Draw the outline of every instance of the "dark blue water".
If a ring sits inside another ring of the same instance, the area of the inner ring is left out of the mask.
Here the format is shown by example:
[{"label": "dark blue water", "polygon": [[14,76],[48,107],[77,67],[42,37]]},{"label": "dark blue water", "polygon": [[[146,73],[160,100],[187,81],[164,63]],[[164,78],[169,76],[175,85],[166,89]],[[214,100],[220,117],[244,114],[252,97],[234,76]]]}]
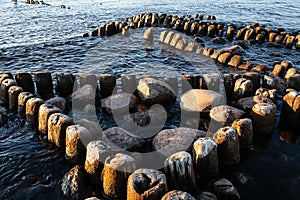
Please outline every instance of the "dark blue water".
[{"label": "dark blue water", "polygon": [[[88,32],[109,21],[122,21],[123,18],[146,12],[166,13],[180,15],[201,13],[215,15],[218,21],[243,25],[255,22],[263,23],[269,28],[275,29],[281,27],[285,28],[287,33],[300,28],[300,2],[291,0],[281,1],[264,0],[260,1],[227,0],[221,1],[179,1],[175,0],[138,2],[133,0],[119,1],[109,1],[91,0],[87,2],[66,0],[62,1],[48,0],[51,6],[35,5],[28,5],[20,1],[16,4],[8,0],[2,0],[0,6],[0,71],[47,71],[54,72],[59,71],[109,73],[117,74],[126,73],[164,75],[177,75],[193,73],[205,73],[225,70],[211,63],[201,62],[203,58],[194,55],[175,52],[164,49],[156,41],[161,29],[154,30],[156,40],[152,45],[146,44],[142,37],[145,29],[132,30],[126,35],[118,35],[108,38],[91,37],[87,38],[78,37],[83,33]],[[65,172],[69,170],[71,166],[47,142],[43,142],[35,132],[25,126],[25,122],[20,120],[2,108],[2,111],[8,115],[8,124],[0,129],[0,199],[63,199],[60,189],[60,180]],[[281,138],[276,130],[271,138],[258,139],[264,148],[251,151],[243,163],[238,167],[237,171],[242,172],[248,177],[248,184],[237,187],[243,199],[299,199],[300,183],[300,153],[298,136],[294,134],[290,144]],[[264,45],[252,45],[245,53],[245,57],[257,64],[265,64],[271,67],[273,62],[277,60],[288,60],[293,62],[295,67],[300,68],[300,55],[299,51],[282,48],[268,48]],[[279,52],[282,57],[276,58],[269,55],[273,52]],[[59,9],[60,4],[68,5],[72,9]],[[213,45],[211,39],[206,42],[207,46]],[[224,47],[215,44],[216,49]]]}]

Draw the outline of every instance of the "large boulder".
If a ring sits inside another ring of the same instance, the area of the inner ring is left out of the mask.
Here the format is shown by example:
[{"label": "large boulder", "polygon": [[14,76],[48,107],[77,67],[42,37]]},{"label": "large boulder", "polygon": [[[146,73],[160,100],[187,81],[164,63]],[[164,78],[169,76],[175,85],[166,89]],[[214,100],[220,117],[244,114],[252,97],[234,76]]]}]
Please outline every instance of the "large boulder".
[{"label": "large boulder", "polygon": [[87,188],[87,183],[85,179],[83,168],[78,165],[77,165],[70,170],[70,171],[65,174],[62,180],[61,188],[64,195],[70,198],[75,199],[83,199],[91,195],[92,193],[91,189],[89,188]]},{"label": "large boulder", "polygon": [[164,105],[176,100],[176,97],[175,93],[171,87],[167,84],[161,81],[157,80],[153,78],[145,78],[140,80],[137,89],[139,95],[142,101],[147,104],[151,105],[156,104],[160,104]]},{"label": "large boulder", "polygon": [[197,200],[194,197],[189,194],[189,193],[177,190],[173,190],[169,192],[163,196],[161,200]]},{"label": "large boulder", "polygon": [[250,113],[253,106],[258,103],[272,103],[272,100],[266,97],[262,96],[253,96],[251,97],[247,97],[240,99],[236,102],[236,107],[242,110],[248,114]]},{"label": "large boulder", "polygon": [[135,95],[128,93],[118,93],[101,100],[101,106],[109,113],[114,113],[112,112],[120,113],[124,113],[131,111],[136,108],[136,107],[138,103],[138,99]]},{"label": "large boulder", "polygon": [[236,108],[230,106],[224,105],[220,105],[222,106],[218,106],[211,109],[210,113],[210,117],[214,120],[221,123],[227,124],[231,124],[234,120],[242,118],[242,117],[245,113],[245,112]]},{"label": "large boulder", "polygon": [[220,94],[210,90],[196,89],[192,89],[187,92],[181,96],[181,105],[182,109],[186,111],[201,112],[209,112],[214,106],[218,106],[223,104],[224,100],[222,96]]},{"label": "large boulder", "polygon": [[93,86],[89,84],[85,84],[85,85],[75,91],[72,95],[72,103],[73,109],[75,108],[80,110],[84,109],[85,106],[89,104],[94,105],[95,105],[96,91],[96,90]]},{"label": "large boulder", "polygon": [[191,152],[194,141],[201,137],[206,137],[207,133],[203,131],[195,129],[180,127],[181,128],[171,129],[167,129],[163,130],[156,135],[153,140],[153,148],[159,152],[167,156],[180,151],[187,151]]},{"label": "large boulder", "polygon": [[121,128],[117,127],[113,127],[108,129],[103,132],[103,141],[110,145],[111,146],[117,148],[115,149],[119,149],[127,151],[140,151],[144,148],[145,144],[145,140]]}]

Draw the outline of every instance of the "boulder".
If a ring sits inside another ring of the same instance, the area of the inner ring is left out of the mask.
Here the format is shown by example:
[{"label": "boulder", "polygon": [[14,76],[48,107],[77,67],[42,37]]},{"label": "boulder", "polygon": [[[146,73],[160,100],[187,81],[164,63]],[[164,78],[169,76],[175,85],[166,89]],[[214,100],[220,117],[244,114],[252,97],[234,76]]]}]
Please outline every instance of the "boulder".
[{"label": "boulder", "polygon": [[230,60],[228,63],[229,66],[237,68],[242,62],[242,57],[238,55],[234,55]]},{"label": "boulder", "polygon": [[127,200],[132,200],[157,199],[161,199],[165,193],[167,193],[168,190],[167,183],[165,175],[161,172],[156,170],[143,168],[135,171],[129,176],[127,184]]},{"label": "boulder", "polygon": [[214,120],[221,123],[227,124],[231,124],[234,120],[242,118],[245,113],[245,112],[236,108],[230,106],[224,105],[220,105],[222,106],[217,106],[211,109],[210,113],[210,117]]},{"label": "boulder", "polygon": [[95,105],[96,90],[93,86],[89,84],[85,84],[85,85],[78,89],[72,94],[72,98],[73,104],[72,103],[73,109],[75,108],[80,110],[84,108],[87,104],[90,104]]},{"label": "boulder", "polygon": [[240,79],[236,80],[234,88],[234,92],[233,94],[234,98],[239,99],[244,98],[242,97],[252,96],[253,94],[253,84],[251,80],[247,80],[246,78],[238,78]]},{"label": "boulder", "polygon": [[155,104],[168,104],[176,100],[176,96],[175,93],[171,87],[165,83],[161,81],[151,78],[144,78],[139,81],[139,84],[137,88],[138,93],[141,99],[144,103],[152,105]]},{"label": "boulder", "polygon": [[182,127],[174,129],[166,129],[161,131],[154,137],[153,142],[153,148],[159,152],[167,156],[180,151],[187,151],[191,152],[193,143],[196,140],[201,137],[204,137],[208,134],[205,132],[200,130]]},{"label": "boulder", "polygon": [[118,93],[101,100],[101,106],[109,113],[125,113],[131,111],[135,109],[138,103],[138,99],[134,94],[126,93]]},{"label": "boulder", "polygon": [[228,180],[224,178],[221,178],[221,179],[214,181],[211,185],[212,189],[216,195],[217,195],[218,199],[240,199],[240,196],[237,190],[232,183]]},{"label": "boulder", "polygon": [[143,150],[145,146],[145,142],[144,139],[132,134],[129,132],[121,128],[117,127],[113,127],[108,129],[103,132],[103,141],[110,145],[111,146],[116,148],[114,149],[119,149],[127,151],[139,151]]},{"label": "boulder", "polygon": [[169,192],[163,196],[161,200],[197,200],[194,197],[189,194],[189,193],[177,190],[173,190]]},{"label": "boulder", "polygon": [[253,106],[257,103],[272,103],[272,100],[266,97],[260,96],[254,96],[250,97],[246,97],[238,100],[236,104],[236,107],[242,110],[248,114],[250,113]]},{"label": "boulder", "polygon": [[75,199],[83,199],[87,197],[92,193],[90,188],[87,188],[87,183],[84,176],[84,172],[82,168],[78,165],[77,165],[70,170],[70,171],[65,174],[62,180],[61,188],[64,195],[70,198]]},{"label": "boulder", "polygon": [[183,110],[197,112],[208,112],[215,106],[222,105],[224,102],[222,95],[210,90],[196,89],[192,89],[187,92],[181,96],[181,106]]}]

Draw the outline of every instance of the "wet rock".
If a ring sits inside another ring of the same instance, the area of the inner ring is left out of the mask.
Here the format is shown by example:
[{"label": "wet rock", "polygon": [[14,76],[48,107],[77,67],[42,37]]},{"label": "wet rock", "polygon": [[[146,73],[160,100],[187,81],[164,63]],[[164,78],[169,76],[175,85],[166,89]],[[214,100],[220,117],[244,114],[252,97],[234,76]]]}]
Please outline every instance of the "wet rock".
[{"label": "wet rock", "polygon": [[280,63],[284,68],[286,70],[287,70],[293,67],[293,63],[289,61],[283,61]]},{"label": "wet rock", "polygon": [[229,66],[237,68],[242,62],[243,58],[242,57],[238,55],[234,55],[230,60],[228,63],[228,67]]},{"label": "wet rock", "polygon": [[195,52],[195,51],[197,47],[195,43],[193,42],[189,42],[186,46],[184,50],[184,51],[191,52]]},{"label": "wet rock", "polygon": [[198,43],[204,43],[204,40],[200,37],[196,36],[195,38],[194,36],[194,41]]},{"label": "wet rock", "polygon": [[213,43],[222,44],[226,44],[226,40],[220,37],[217,37],[212,40]]},{"label": "wet rock", "polygon": [[105,161],[103,170],[101,175],[101,179],[103,183],[103,191],[105,196],[111,199],[124,199],[126,198],[126,194],[127,182],[129,176],[135,169],[136,168],[135,159],[130,156],[121,153],[117,153],[117,154],[107,157]]},{"label": "wet rock", "polygon": [[38,128],[39,132],[44,133],[42,134],[47,134],[48,132],[48,120],[51,114],[56,113],[60,113],[61,111],[60,109],[55,106],[47,104],[43,104],[39,107],[38,120]]},{"label": "wet rock", "polygon": [[54,97],[49,99],[44,103],[46,104],[55,106],[61,110],[61,112],[65,112],[66,110],[66,99],[62,97]]},{"label": "wet rock", "polygon": [[77,165],[70,170],[70,171],[65,174],[62,180],[61,189],[64,195],[70,198],[75,199],[83,199],[90,195],[91,195],[92,192],[91,191],[87,186],[82,167],[81,167],[78,165]]},{"label": "wet rock", "polygon": [[1,86],[0,89],[0,98],[1,102],[5,105],[8,105],[9,103],[9,95],[8,90],[9,92],[10,87],[15,86],[16,86],[16,82],[12,79],[5,79],[5,81],[4,79],[0,85]]},{"label": "wet rock", "polygon": [[176,96],[175,93],[171,87],[165,83],[161,81],[151,78],[144,78],[139,81],[139,84],[137,90],[140,97],[143,102],[150,105],[157,104],[168,104],[171,102],[176,100]]},{"label": "wet rock", "polygon": [[268,89],[264,88],[260,88],[256,91],[255,95],[257,96],[261,96],[266,97],[270,99],[274,102],[276,101],[277,95],[277,90],[275,89]]},{"label": "wet rock", "polygon": [[237,45],[243,48],[244,49],[245,49],[249,48],[250,44],[250,42],[246,40],[240,40],[236,41],[232,44]]},{"label": "wet rock", "polygon": [[40,106],[45,102],[42,99],[38,98],[30,98],[26,103],[26,120],[30,126],[33,126],[38,125],[38,115]]},{"label": "wet rock", "polygon": [[166,37],[169,32],[167,31],[162,31],[160,34],[159,40],[160,42],[164,42],[164,41]]},{"label": "wet rock", "polygon": [[90,197],[85,199],[86,200],[101,200],[95,197]]},{"label": "wet rock", "polygon": [[277,37],[277,33],[273,32],[272,31],[269,35],[269,40],[268,41],[270,42],[274,42],[276,37]]},{"label": "wet rock", "polygon": [[254,41],[256,37],[256,33],[254,29],[251,28],[249,29],[245,32],[244,40],[246,40],[252,42]]},{"label": "wet rock", "polygon": [[247,118],[243,118],[245,119],[239,119],[235,120],[232,124],[232,128],[236,129],[237,134],[239,138],[239,142],[240,148],[247,148],[251,147],[253,138],[253,130],[252,123],[251,119]]},{"label": "wet rock", "polygon": [[241,185],[245,185],[248,181],[247,175],[246,177],[242,172],[238,172],[234,175],[236,175],[237,182]]},{"label": "wet rock", "polygon": [[127,93],[118,93],[101,100],[101,106],[109,113],[125,113],[131,111],[136,108],[136,107],[138,103],[138,99],[135,95]]},{"label": "wet rock", "polygon": [[254,133],[258,133],[267,134],[271,133],[273,130],[275,125],[276,111],[276,105],[273,103],[256,103],[252,108],[252,110],[250,114],[250,118],[252,119],[253,125],[253,129]]},{"label": "wet rock", "polygon": [[15,111],[17,110],[18,104],[18,97],[21,92],[23,92],[23,89],[21,87],[17,86],[11,86],[8,91],[8,95],[9,109]]},{"label": "wet rock", "polygon": [[258,33],[256,36],[255,40],[258,44],[262,44],[265,40],[265,34]]},{"label": "wet rock", "polygon": [[285,43],[286,48],[287,48],[291,49],[292,48],[295,41],[295,36],[292,36],[292,35],[288,37]]},{"label": "wet rock", "polygon": [[211,37],[215,37],[214,36],[216,33],[216,28],[214,24],[212,24],[208,26],[207,31],[207,36]]},{"label": "wet rock", "polygon": [[246,72],[244,73],[243,74],[243,78],[245,78],[251,81],[253,85],[253,91],[255,91],[260,87],[261,81],[261,75],[259,73],[255,72]]},{"label": "wet rock", "polygon": [[237,33],[236,38],[236,40],[243,40],[246,32],[248,30],[245,28],[240,29]]},{"label": "wet rock", "polygon": [[289,68],[286,73],[284,77],[287,81],[290,77],[291,77],[298,73],[296,68]]},{"label": "wet rock", "polygon": [[90,104],[95,105],[96,90],[92,85],[88,84],[85,85],[75,91],[72,95],[72,99],[73,103],[72,102],[73,109],[76,108],[74,109],[82,110],[86,105]]},{"label": "wet rock", "polygon": [[53,113],[55,114],[51,114],[48,120],[48,141],[55,144],[58,147],[64,150],[65,150],[65,145],[66,131],[67,127],[74,124],[73,119],[66,115],[59,113]]},{"label": "wet rock", "polygon": [[169,188],[178,189],[183,188],[187,190],[195,186],[195,174],[193,166],[193,163],[191,155],[188,152],[182,151],[176,153],[171,155],[165,160],[164,165],[164,171],[167,178],[167,181],[169,185]]},{"label": "wet rock", "polygon": [[175,48],[180,50],[183,51],[186,46],[187,43],[185,39],[183,38],[182,38],[179,40],[178,41],[175,47]]},{"label": "wet rock", "polygon": [[34,72],[36,86],[38,94],[40,95],[42,99],[46,100],[52,97],[53,97],[54,93],[53,92],[53,84],[52,77],[50,72]]},{"label": "wet rock", "polygon": [[34,97],[34,95],[28,92],[21,92],[18,97],[18,115],[20,118],[24,118],[26,115],[26,104],[29,99]]},{"label": "wet rock", "polygon": [[300,74],[296,74],[290,77],[289,78],[287,81],[287,86],[290,88],[294,89],[298,91],[300,91]]},{"label": "wet rock", "polygon": [[178,33],[175,33],[170,43],[170,47],[171,46],[175,47],[179,40],[182,39],[182,35]]},{"label": "wet rock", "polygon": [[238,100],[236,104],[236,107],[244,111],[245,113],[250,114],[251,111],[253,106],[257,103],[272,103],[272,100],[266,97],[260,96],[254,96],[252,97],[246,97]]},{"label": "wet rock", "polygon": [[219,51],[215,51],[210,57],[215,60],[217,60],[219,56],[223,53],[223,50],[217,50]]},{"label": "wet rock", "polygon": [[135,135],[134,135],[127,131],[121,128],[117,127],[113,127],[108,129],[103,132],[103,141],[105,142],[112,147],[118,149],[129,151],[142,151],[145,146],[145,141],[141,138]]},{"label": "wet rock", "polygon": [[245,70],[249,70],[251,68],[252,64],[250,61],[246,61],[245,63],[238,66],[238,69]]},{"label": "wet rock", "polygon": [[234,92],[233,96],[237,99],[240,99],[244,97],[251,96],[252,96],[254,92],[253,91],[253,84],[251,80],[247,80],[246,78],[238,78],[240,79],[236,80],[234,88]]},{"label": "wet rock", "polygon": [[18,86],[22,87],[25,93],[26,92],[34,93],[35,89],[34,90],[34,85],[31,74],[26,72],[17,72],[15,76],[16,81]]},{"label": "wet rock", "polygon": [[146,31],[144,33],[144,34],[143,38],[150,41],[153,41],[153,30],[150,28],[146,29]]},{"label": "wet rock", "polygon": [[210,90],[196,89],[192,89],[194,90],[190,90],[181,96],[181,108],[187,111],[202,112],[208,112],[213,108],[211,107],[217,106],[223,104],[223,99],[222,95]]},{"label": "wet rock", "polygon": [[273,52],[269,54],[271,55],[269,56],[277,57],[281,57],[281,54],[278,52]]},{"label": "wet rock", "polygon": [[283,99],[283,103],[281,115],[281,121],[289,125],[298,126],[299,126],[300,114],[300,95],[297,91],[292,89],[288,89],[286,94]]},{"label": "wet rock", "polygon": [[214,53],[214,49],[212,48],[206,47],[208,48],[204,48],[203,55],[205,56],[209,56],[213,54]]},{"label": "wet rock", "polygon": [[165,38],[164,41],[164,43],[169,45],[171,43],[173,36],[174,38],[175,33],[171,31],[169,32],[168,33]]},{"label": "wet rock", "polygon": [[57,92],[59,96],[66,98],[70,96],[72,93],[74,89],[74,82],[75,78],[71,73],[65,72],[59,72],[57,73],[56,74],[56,78],[57,82],[56,91]]},{"label": "wet rock", "polygon": [[218,180],[213,182],[211,185],[212,188],[215,194],[217,195],[218,199],[240,199],[240,196],[237,190],[234,186],[229,180],[222,178]]},{"label": "wet rock", "polygon": [[232,40],[234,36],[234,34],[235,28],[232,26],[227,26],[226,35],[226,39],[228,40]]},{"label": "wet rock", "polygon": [[268,75],[273,76],[278,76],[282,78],[283,77],[284,77],[285,70],[283,65],[279,64],[276,64],[273,69],[273,71]]},{"label": "wet rock", "polygon": [[163,196],[161,200],[197,200],[194,197],[189,194],[189,193],[177,190],[173,190],[169,192]]},{"label": "wet rock", "polygon": [[202,192],[197,198],[197,200],[217,200],[217,198],[213,193],[209,192]]},{"label": "wet rock", "polygon": [[218,62],[225,65],[229,62],[232,56],[232,54],[228,52],[224,52],[226,53],[222,53],[219,57],[218,55]]},{"label": "wet rock", "polygon": [[86,157],[84,166],[85,170],[88,175],[90,182],[95,186],[100,187],[100,181],[101,173],[103,169],[105,160],[111,153],[111,148],[107,144],[102,141],[98,140],[94,140],[96,141],[92,141],[87,145],[86,150]]},{"label": "wet rock", "polygon": [[237,45],[235,45],[221,49],[223,52],[228,52],[234,54],[241,54],[245,51],[244,50],[241,46]]},{"label": "wet rock", "polygon": [[135,92],[137,87],[136,78],[137,77],[133,74],[121,74],[122,91],[126,93],[131,93],[131,94]]},{"label": "wet rock", "polygon": [[300,35],[297,35],[295,41],[295,45],[296,49],[300,49]]},{"label": "wet rock", "polygon": [[88,144],[92,139],[92,133],[89,132],[89,130],[82,126],[78,125],[72,125],[67,127],[66,132],[66,153],[65,158],[69,161],[76,164],[84,164],[84,163],[86,156],[86,147]]},{"label": "wet rock", "polygon": [[218,155],[219,163],[222,165],[230,165],[238,163],[240,160],[240,154],[239,141],[237,133],[235,129],[231,127],[227,126],[222,128],[221,128],[213,135],[213,139],[218,145]]},{"label": "wet rock", "polygon": [[239,119],[245,114],[245,112],[236,108],[230,106],[224,105],[220,105],[222,106],[217,106],[212,108],[210,111],[210,117],[214,120],[221,123],[227,124],[231,124],[234,120]]},{"label": "wet rock", "polygon": [[214,140],[209,137],[204,137],[206,138],[199,138],[194,142],[193,147],[193,160],[195,168],[195,173],[197,178],[205,177],[208,176],[208,177],[215,176],[219,175],[219,166],[217,150],[217,145]]},{"label": "wet rock", "polygon": [[167,193],[168,190],[167,183],[165,175],[161,172],[156,170],[150,169],[139,169],[129,176],[127,186],[127,200],[133,200],[154,199],[161,199],[165,193]]},{"label": "wet rock", "polygon": [[153,148],[162,154],[168,156],[174,153],[181,151],[186,151],[191,152],[192,146],[194,141],[201,137],[204,137],[208,134],[205,132],[200,130],[182,127],[174,129],[166,129],[161,131],[154,137],[153,142]]},{"label": "wet rock", "polygon": [[265,74],[267,70],[267,67],[265,65],[261,64],[260,65],[256,65],[258,66],[252,68],[251,71],[257,72],[263,74]]}]

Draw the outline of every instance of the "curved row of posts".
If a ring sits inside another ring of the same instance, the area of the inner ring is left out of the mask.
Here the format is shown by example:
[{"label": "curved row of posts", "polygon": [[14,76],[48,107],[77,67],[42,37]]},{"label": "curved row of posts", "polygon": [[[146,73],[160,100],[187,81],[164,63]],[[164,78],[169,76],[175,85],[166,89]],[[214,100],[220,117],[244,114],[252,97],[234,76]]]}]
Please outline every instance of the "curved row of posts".
[{"label": "curved row of posts", "polygon": [[[25,118],[29,125],[36,129],[52,143],[64,152],[67,160],[78,165],[69,172],[64,178],[64,188],[69,188],[74,194],[73,198],[78,198],[77,194],[84,195],[72,188],[72,176],[87,176],[90,184],[98,192],[102,191],[108,198],[146,199],[150,198],[161,199],[169,199],[173,196],[189,196],[192,200],[198,195],[207,195],[214,196],[214,194],[205,192],[196,193],[207,187],[199,188],[196,183],[200,180],[219,176],[222,167],[234,165],[240,161],[240,149],[248,149],[252,144],[253,133],[264,135],[273,131],[275,125],[276,105],[276,89],[281,87],[282,82],[276,82],[276,77],[263,81],[266,75],[253,72],[224,74],[223,80],[228,98],[238,102],[233,105],[241,110],[228,106],[222,107],[218,106],[210,110],[211,120],[222,122],[217,113],[231,113],[233,120],[225,119],[223,128],[217,129],[211,137],[206,132],[184,127],[162,131],[154,137],[153,142],[155,150],[165,147],[160,145],[160,141],[169,140],[172,136],[180,145],[193,133],[194,141],[191,145],[191,149],[171,153],[164,162],[166,166],[160,171],[149,169],[137,169],[138,158],[124,153],[110,147],[109,141],[104,141],[96,134],[97,128],[97,122],[82,119],[78,123],[67,115],[71,96],[82,88],[95,88],[91,90],[95,95],[91,98],[108,98],[115,92],[116,76],[112,75],[102,74],[97,77],[91,74],[80,74],[76,76],[70,73],[56,73],[56,81],[52,81],[52,75],[47,72],[34,72],[34,82],[30,73],[22,72],[14,74],[2,72],[0,76],[0,96],[2,104],[18,114],[21,118]],[[300,119],[300,105],[299,84],[290,84],[283,99],[282,121],[297,126]],[[212,74],[182,76],[194,89],[186,91],[182,84],[182,96],[192,91],[196,94],[199,92],[208,91],[209,85],[223,84],[220,80],[211,78]],[[234,199],[240,197],[232,184],[225,179],[218,179],[211,184],[210,192],[215,193],[218,197],[234,195]],[[102,134],[108,137],[115,134],[119,135],[115,139],[130,138],[142,146],[144,141],[134,137],[129,132],[117,127],[105,130]],[[130,85],[138,86],[135,75],[121,75],[123,93]],[[132,151],[139,151],[136,146],[129,144],[123,144]],[[232,188],[231,192],[220,190],[222,184]],[[178,79],[173,79],[172,89],[178,88]],[[74,84],[79,79],[79,85]],[[255,102],[248,103],[249,99]],[[146,188],[145,181],[149,184]],[[285,67],[285,61],[281,64]],[[182,97],[179,101],[185,101]],[[82,103],[87,99],[81,99]],[[74,85],[76,90],[73,94]]]}]

